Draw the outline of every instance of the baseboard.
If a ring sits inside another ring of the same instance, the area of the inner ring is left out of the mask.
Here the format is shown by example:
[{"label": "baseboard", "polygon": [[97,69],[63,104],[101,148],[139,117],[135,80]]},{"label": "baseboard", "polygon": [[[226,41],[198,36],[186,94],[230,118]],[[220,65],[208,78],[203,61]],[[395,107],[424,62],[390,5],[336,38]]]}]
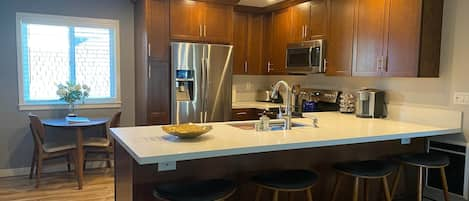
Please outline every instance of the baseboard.
[{"label": "baseboard", "polygon": [[[29,175],[30,169],[30,167],[25,167],[21,168],[5,169],[0,169],[0,178],[4,177],[8,177],[19,176]],[[67,169],[66,164],[56,164],[54,165],[45,165],[43,171],[41,172],[45,173],[62,172],[67,171]],[[87,162],[87,164],[86,168],[89,169],[102,168],[106,167],[106,162],[95,161],[93,162]],[[74,169],[74,167],[72,164],[71,168]]]}]

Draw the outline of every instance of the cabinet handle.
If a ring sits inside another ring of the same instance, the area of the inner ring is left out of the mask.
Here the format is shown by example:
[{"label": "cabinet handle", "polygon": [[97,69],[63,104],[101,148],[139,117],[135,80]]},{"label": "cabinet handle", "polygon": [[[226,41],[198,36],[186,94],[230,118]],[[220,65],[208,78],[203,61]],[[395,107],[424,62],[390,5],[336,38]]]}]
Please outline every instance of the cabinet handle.
[{"label": "cabinet handle", "polygon": [[388,57],[387,56],[383,56],[382,62],[383,64],[382,68],[383,67],[384,72],[388,72]]},{"label": "cabinet handle", "polygon": [[239,112],[237,113],[235,114],[237,115],[247,115],[247,112]]},{"label": "cabinet handle", "polygon": [[204,37],[208,36],[207,35],[206,25],[204,23]]},{"label": "cabinet handle", "polygon": [[383,63],[383,56],[379,56],[377,59],[377,68],[378,72],[384,71],[383,70],[383,66],[384,68]]},{"label": "cabinet handle", "polygon": [[269,73],[273,70],[275,70],[271,67],[273,66],[269,60],[267,66],[268,73]]},{"label": "cabinet handle", "polygon": [[203,37],[203,29],[202,31],[203,28],[201,23],[199,26],[199,36],[202,37]]},{"label": "cabinet handle", "polygon": [[248,63],[246,60],[244,63],[244,72],[247,73],[248,71]]},{"label": "cabinet handle", "polygon": [[149,57],[151,57],[151,43],[148,43],[147,47],[148,49],[147,48],[148,56]]},{"label": "cabinet handle", "polygon": [[308,25],[305,25],[305,35],[304,37],[307,41],[309,39],[308,36]]},{"label": "cabinet handle", "polygon": [[152,73],[152,67],[150,62],[149,60],[148,69],[148,79],[151,79]]}]

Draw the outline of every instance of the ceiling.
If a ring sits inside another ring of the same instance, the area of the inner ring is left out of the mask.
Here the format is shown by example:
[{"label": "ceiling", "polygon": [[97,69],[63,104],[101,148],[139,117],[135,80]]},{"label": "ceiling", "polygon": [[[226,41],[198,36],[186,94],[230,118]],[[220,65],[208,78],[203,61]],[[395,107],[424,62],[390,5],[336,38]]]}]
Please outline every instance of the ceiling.
[{"label": "ceiling", "polygon": [[239,5],[249,6],[258,7],[264,7],[272,5],[279,2],[283,1],[285,0],[240,0]]}]

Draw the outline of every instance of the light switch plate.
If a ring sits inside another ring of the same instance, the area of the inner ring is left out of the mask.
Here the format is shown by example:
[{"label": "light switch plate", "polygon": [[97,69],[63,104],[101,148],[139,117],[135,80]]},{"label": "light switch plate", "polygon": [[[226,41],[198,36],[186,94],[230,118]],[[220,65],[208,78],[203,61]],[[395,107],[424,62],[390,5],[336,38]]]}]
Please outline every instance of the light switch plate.
[{"label": "light switch plate", "polygon": [[469,105],[469,93],[461,92],[455,92],[454,94],[454,98],[453,103],[457,105]]},{"label": "light switch plate", "polygon": [[176,170],[176,162],[168,162],[164,163],[158,163],[158,171],[160,172],[167,171],[171,171]]}]

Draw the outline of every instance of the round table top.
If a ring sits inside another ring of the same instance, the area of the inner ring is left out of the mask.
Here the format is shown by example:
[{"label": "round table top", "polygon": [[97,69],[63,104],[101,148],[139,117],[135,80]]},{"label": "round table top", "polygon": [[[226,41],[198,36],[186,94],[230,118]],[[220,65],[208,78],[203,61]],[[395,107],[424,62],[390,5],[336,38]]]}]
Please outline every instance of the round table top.
[{"label": "round table top", "polygon": [[88,119],[90,120],[89,122],[79,123],[70,123],[63,118],[61,119],[46,119],[41,121],[44,125],[48,126],[57,127],[88,127],[101,125],[106,124],[109,120],[110,119],[104,118],[93,118]]}]

